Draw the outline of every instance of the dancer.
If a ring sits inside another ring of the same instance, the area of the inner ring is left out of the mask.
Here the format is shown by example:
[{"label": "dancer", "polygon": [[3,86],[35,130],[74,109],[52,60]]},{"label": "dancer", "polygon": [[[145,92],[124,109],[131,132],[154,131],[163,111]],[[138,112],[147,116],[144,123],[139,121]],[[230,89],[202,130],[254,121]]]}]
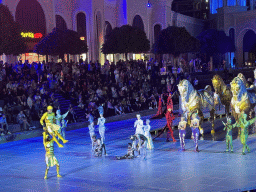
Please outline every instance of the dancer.
[{"label": "dancer", "polygon": [[180,151],[185,151],[185,143],[186,127],[187,121],[185,121],[185,117],[181,117],[181,121],[180,121],[178,126],[179,132],[180,143],[181,147]]},{"label": "dancer", "polygon": [[191,122],[192,136],[194,141],[195,147],[195,152],[199,152],[198,148],[198,144],[199,130],[199,121],[197,117],[198,113],[198,112],[194,113],[193,113]]},{"label": "dancer", "polygon": [[245,155],[245,150],[246,148],[249,153],[250,153],[250,149],[248,145],[247,144],[248,135],[249,131],[248,132],[248,127],[253,124],[256,120],[256,117],[248,121],[246,120],[247,118],[247,114],[246,114],[243,112],[242,112],[239,118],[239,121],[238,122],[241,129],[241,131],[240,140],[243,146],[242,153],[242,155]]},{"label": "dancer", "polygon": [[46,166],[47,166],[46,168],[45,175],[44,179],[47,179],[48,171],[49,171],[49,167],[54,167],[52,166],[56,165],[57,177],[62,177],[59,173],[60,167],[59,163],[54,154],[54,140],[50,138],[50,136],[45,132],[43,132],[43,143],[46,151],[45,158]]},{"label": "dancer", "polygon": [[232,136],[232,129],[236,127],[237,124],[236,123],[232,125],[231,122],[231,118],[227,117],[227,123],[224,123],[222,120],[223,125],[225,126],[223,130],[224,130],[228,131],[226,133],[226,152],[229,152],[229,146],[232,154],[233,153],[233,149]]},{"label": "dancer", "polygon": [[125,159],[133,159],[135,157],[134,153],[135,149],[132,147],[132,143],[128,143],[128,145],[127,154],[123,156],[119,157],[117,157],[118,160]]},{"label": "dancer", "polygon": [[92,136],[95,135],[94,120],[94,119],[91,113],[90,113],[85,117],[88,118],[89,123],[90,123],[88,127],[89,128],[89,132],[92,144],[92,149],[93,147],[93,140]]},{"label": "dancer", "polygon": [[154,147],[152,139],[150,132],[151,126],[150,125],[150,121],[148,118],[146,121],[146,125],[144,127],[144,132],[148,142],[147,143],[147,149],[152,150]]},{"label": "dancer", "polygon": [[69,112],[68,110],[65,114],[61,115],[61,113],[59,109],[56,111],[56,124],[60,126],[60,133],[65,140],[65,129],[67,125],[68,121],[65,121],[65,119],[67,116]]},{"label": "dancer", "polygon": [[99,133],[101,137],[101,141],[103,145],[104,144],[105,138],[105,123],[106,119],[103,117],[103,113],[100,113],[100,118],[99,116],[97,124],[99,127]]},{"label": "dancer", "polygon": [[96,138],[96,135],[93,135],[92,138],[93,142],[92,149],[93,155],[96,157],[101,157],[102,155],[102,151],[103,149],[101,140]]},{"label": "dancer", "polygon": [[158,110],[156,115],[151,118],[153,119],[162,118],[163,113],[162,106],[162,95],[160,95],[159,98],[158,106]]},{"label": "dancer", "polygon": [[105,121],[107,120],[103,117],[103,113],[100,113],[100,117],[98,119],[97,125],[99,125],[99,132],[101,139],[102,148],[104,149],[104,155],[106,155],[105,139],[105,128],[106,130],[105,125]]},{"label": "dancer", "polygon": [[172,110],[171,106],[167,106],[167,111],[165,117],[166,115],[167,126],[169,130],[167,134],[167,140],[165,141],[169,142],[170,140],[170,134],[173,140],[173,142],[177,142],[176,141],[173,135],[172,124],[172,123],[175,118],[174,114],[173,113],[173,108]]},{"label": "dancer", "polygon": [[133,150],[138,152],[138,158],[141,155],[143,155],[144,159],[146,159],[147,153],[146,147],[147,139],[144,135],[140,134],[135,134],[137,135],[133,135],[129,138],[132,140],[132,148],[135,149]]},{"label": "dancer", "polygon": [[136,127],[135,135],[140,134],[144,135],[143,124],[143,120],[141,120],[141,118],[140,114],[138,114],[136,115],[137,119],[134,124],[135,129]]},{"label": "dancer", "polygon": [[48,106],[47,108],[47,112],[44,113],[40,120],[41,125],[45,128],[43,129],[48,132],[53,138],[53,140],[57,143],[59,147],[63,147],[56,138],[57,135],[63,142],[63,143],[67,143],[68,141],[69,140],[65,140],[59,132],[60,128],[60,126],[55,124],[56,118],[54,113],[52,112],[53,108],[52,106]]}]

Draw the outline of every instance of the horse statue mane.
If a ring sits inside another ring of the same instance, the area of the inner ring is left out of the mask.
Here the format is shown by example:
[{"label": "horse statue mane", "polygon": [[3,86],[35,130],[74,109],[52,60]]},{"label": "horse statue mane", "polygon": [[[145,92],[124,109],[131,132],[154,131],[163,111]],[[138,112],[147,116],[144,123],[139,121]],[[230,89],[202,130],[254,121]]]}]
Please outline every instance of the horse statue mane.
[{"label": "horse statue mane", "polygon": [[247,88],[249,88],[249,86],[244,75],[241,73],[239,73],[237,77],[240,78],[246,87]]},{"label": "horse statue mane", "polygon": [[231,84],[231,90],[233,95],[232,100],[232,101],[237,100],[235,101],[240,101],[242,100],[242,96],[246,94],[247,94],[246,86],[243,80],[243,79],[238,76],[234,78],[230,84]]},{"label": "horse statue mane", "polygon": [[224,87],[226,88],[227,85],[225,84],[222,78],[218,75],[214,75],[213,79],[212,77],[212,82],[214,89],[217,94],[221,94],[223,91]]}]

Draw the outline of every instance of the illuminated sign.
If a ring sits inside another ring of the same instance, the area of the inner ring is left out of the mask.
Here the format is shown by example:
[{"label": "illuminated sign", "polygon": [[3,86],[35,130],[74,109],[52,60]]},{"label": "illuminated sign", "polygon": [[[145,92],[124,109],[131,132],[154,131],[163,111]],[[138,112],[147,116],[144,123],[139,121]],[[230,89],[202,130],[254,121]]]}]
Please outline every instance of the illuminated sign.
[{"label": "illuminated sign", "polygon": [[35,39],[41,38],[44,36],[40,33],[36,33],[28,32],[22,32],[21,35],[23,38],[34,38],[32,39],[36,38]]},{"label": "illuminated sign", "polygon": [[85,39],[85,37],[80,37],[80,40],[84,41]]}]

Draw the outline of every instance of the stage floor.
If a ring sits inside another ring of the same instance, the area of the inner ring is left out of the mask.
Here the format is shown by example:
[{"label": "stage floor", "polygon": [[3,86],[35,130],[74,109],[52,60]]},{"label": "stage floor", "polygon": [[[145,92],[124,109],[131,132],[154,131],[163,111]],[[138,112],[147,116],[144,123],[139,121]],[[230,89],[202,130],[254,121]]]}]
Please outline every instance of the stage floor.
[{"label": "stage floor", "polygon": [[[200,140],[199,145],[200,153],[193,152],[193,142],[189,139],[186,140],[186,152],[179,152],[179,142],[175,143],[166,143],[164,138],[158,138],[154,143],[155,149],[149,152],[146,160],[139,158],[131,160],[117,160],[114,158],[125,154],[129,140],[129,136],[135,131],[133,127],[134,119],[129,120],[105,124],[107,128],[106,135],[106,145],[108,156],[100,158],[91,157],[90,150],[91,149],[88,128],[81,129],[67,132],[67,138],[70,142],[66,144],[64,148],[58,148],[55,144],[55,154],[60,164],[60,172],[63,178],[56,178],[56,171],[55,167],[49,169],[48,180],[44,180],[45,163],[44,160],[45,152],[41,137],[20,141],[3,144],[0,145],[1,154],[0,159],[0,191],[8,192],[13,191],[17,192],[22,191],[85,191],[108,191],[112,192],[119,191],[143,192],[160,191],[228,191],[230,190],[239,191],[252,189],[256,189],[256,168],[255,164],[256,154],[256,136],[252,135],[249,138],[248,143],[251,148],[251,154],[241,155],[242,146],[239,140],[234,140],[234,153],[232,154],[223,152],[226,146],[225,141]],[[165,121],[154,120],[153,126],[163,126]],[[177,138],[177,129],[175,134]]]}]

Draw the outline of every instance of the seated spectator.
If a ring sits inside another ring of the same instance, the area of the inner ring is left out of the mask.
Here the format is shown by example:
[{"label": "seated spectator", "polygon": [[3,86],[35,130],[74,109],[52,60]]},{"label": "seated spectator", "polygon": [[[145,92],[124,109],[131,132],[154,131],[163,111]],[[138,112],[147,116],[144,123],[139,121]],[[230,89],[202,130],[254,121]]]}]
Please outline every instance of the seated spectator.
[{"label": "seated spectator", "polygon": [[68,110],[69,112],[68,117],[70,124],[72,122],[76,123],[77,121],[76,114],[72,105],[71,103]]},{"label": "seated spectator", "polygon": [[28,127],[30,127],[30,124],[29,124],[25,115],[22,110],[21,112],[20,110],[20,112],[17,117],[17,121],[20,125],[21,129],[21,131],[28,130],[27,126]]},{"label": "seated spectator", "polygon": [[0,118],[0,128],[1,136],[2,136],[6,134],[11,134],[8,129],[8,124],[7,123],[6,116],[3,114]]}]

